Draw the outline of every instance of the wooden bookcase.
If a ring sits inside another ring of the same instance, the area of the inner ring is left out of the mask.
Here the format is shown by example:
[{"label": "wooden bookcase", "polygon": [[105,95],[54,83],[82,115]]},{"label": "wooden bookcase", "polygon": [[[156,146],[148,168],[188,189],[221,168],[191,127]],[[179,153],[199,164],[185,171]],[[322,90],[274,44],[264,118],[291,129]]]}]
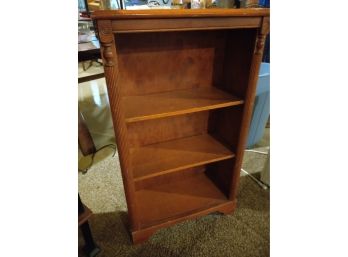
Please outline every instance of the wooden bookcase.
[{"label": "wooden bookcase", "polygon": [[159,229],[187,219],[193,218],[217,211],[226,214],[231,213],[236,207],[236,197],[241,165],[247,134],[252,112],[259,67],[261,60],[265,38],[269,29],[269,9],[206,9],[204,10],[157,10],[135,11],[96,11],[92,17],[96,22],[100,41],[110,104],[117,142],[128,209],[130,229],[134,243],[142,242]]}]

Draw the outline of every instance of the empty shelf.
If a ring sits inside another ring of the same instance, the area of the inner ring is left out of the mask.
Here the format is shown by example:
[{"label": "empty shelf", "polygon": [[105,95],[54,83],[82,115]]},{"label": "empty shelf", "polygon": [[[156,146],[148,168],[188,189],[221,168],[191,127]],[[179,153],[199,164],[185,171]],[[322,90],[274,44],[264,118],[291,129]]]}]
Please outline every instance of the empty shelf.
[{"label": "empty shelf", "polygon": [[123,101],[125,112],[125,118],[126,122],[132,122],[178,115],[214,109],[243,104],[243,100],[240,99],[214,87],[207,88],[197,88],[185,90],[180,90],[141,96],[132,96],[124,97]]},{"label": "empty shelf", "polygon": [[145,146],[131,149],[131,157],[133,170],[134,180],[137,181],[184,169],[195,167],[210,163],[227,159],[234,157],[234,154],[228,149],[208,134],[204,134],[202,135],[194,136]]},{"label": "empty shelf", "polygon": [[228,201],[224,194],[222,193],[204,173],[199,173],[184,180],[167,183],[140,190],[136,192],[136,196],[139,214],[141,212],[140,219],[141,227],[146,227],[172,219],[174,219],[181,215],[190,213],[225,203]]}]

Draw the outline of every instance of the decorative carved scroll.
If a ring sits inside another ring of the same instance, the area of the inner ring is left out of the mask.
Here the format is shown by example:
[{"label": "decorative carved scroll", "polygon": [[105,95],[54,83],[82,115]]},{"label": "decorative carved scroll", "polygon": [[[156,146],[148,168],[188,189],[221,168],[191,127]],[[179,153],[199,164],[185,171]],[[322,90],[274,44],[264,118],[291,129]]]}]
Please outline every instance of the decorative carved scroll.
[{"label": "decorative carved scroll", "polygon": [[255,49],[254,53],[258,55],[262,55],[263,53],[263,51],[265,43],[266,38],[266,34],[259,34],[257,38],[256,45],[255,44]]},{"label": "decorative carved scroll", "polygon": [[269,17],[264,17],[262,23],[261,29],[259,31],[256,42],[255,47],[254,53],[257,55],[262,55],[265,43],[266,37],[269,32],[269,26],[270,24]]},{"label": "decorative carved scroll", "polygon": [[111,21],[102,20],[98,21],[99,31],[98,29],[99,39],[101,44],[102,50],[102,55],[105,62],[104,61],[104,66],[108,66],[109,67],[114,66],[114,57],[115,57],[112,45],[114,41],[114,37],[112,32]]},{"label": "decorative carved scroll", "polygon": [[114,60],[114,56],[112,50],[112,43],[104,43],[103,46],[103,51],[102,53],[105,60],[104,66],[105,65],[106,66],[112,66],[114,65],[113,58]]}]

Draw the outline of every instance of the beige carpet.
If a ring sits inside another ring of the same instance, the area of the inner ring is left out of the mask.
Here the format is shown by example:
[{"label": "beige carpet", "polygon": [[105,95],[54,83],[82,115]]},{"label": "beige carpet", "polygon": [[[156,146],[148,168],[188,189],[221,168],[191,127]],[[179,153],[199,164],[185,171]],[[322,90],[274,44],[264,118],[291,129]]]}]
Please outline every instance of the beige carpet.
[{"label": "beige carpet", "polygon": [[[269,222],[270,218],[269,211],[269,191],[261,189],[256,183],[246,176],[241,178],[239,197],[237,210],[231,215],[212,214],[192,221],[187,221],[168,228],[162,229],[152,236],[148,242],[136,246],[132,246],[125,224],[127,220],[126,206],[118,160],[117,156],[113,157],[109,156],[110,151],[106,149],[109,153],[102,153],[93,166],[85,175],[79,173],[79,190],[82,201],[94,212],[94,216],[90,219],[90,223],[93,235],[97,243],[102,250],[98,256],[113,257],[131,256],[178,257],[195,256],[222,257],[228,256],[239,257],[264,257],[269,256]],[[82,251],[83,241],[79,234],[79,256],[84,256]]]}]

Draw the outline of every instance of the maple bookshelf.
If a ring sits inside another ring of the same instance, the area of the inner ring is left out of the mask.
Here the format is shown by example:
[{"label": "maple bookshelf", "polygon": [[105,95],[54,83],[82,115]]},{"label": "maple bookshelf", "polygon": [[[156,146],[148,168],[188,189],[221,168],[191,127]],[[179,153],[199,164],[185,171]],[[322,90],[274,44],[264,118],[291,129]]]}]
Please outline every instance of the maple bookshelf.
[{"label": "maple bookshelf", "polygon": [[142,242],[160,228],[217,211],[228,214],[236,208],[239,176],[248,129],[251,117],[258,73],[265,37],[268,33],[269,21],[269,9],[209,9],[205,10],[157,10],[135,11],[96,11],[92,17],[96,22],[100,41],[106,79],[128,209],[131,235],[134,243]]}]

